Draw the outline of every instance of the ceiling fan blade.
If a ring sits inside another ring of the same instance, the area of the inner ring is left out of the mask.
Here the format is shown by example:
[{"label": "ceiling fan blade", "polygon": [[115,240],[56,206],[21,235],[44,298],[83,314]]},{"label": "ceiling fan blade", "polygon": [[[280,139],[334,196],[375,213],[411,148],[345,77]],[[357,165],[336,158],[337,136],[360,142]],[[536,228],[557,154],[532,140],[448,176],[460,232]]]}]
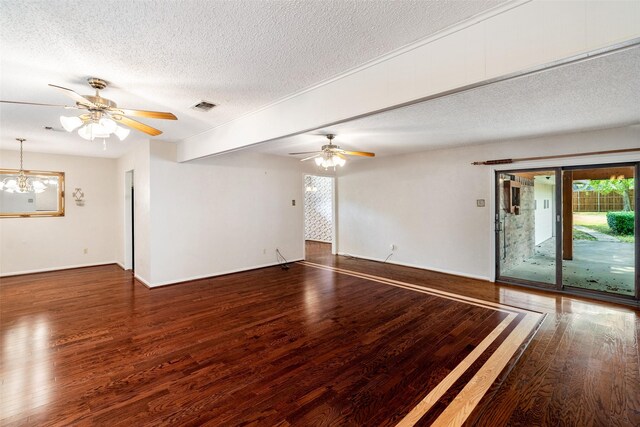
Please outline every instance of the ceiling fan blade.
[{"label": "ceiling fan blade", "polygon": [[81,105],[96,109],[100,108],[87,99],[70,89],[55,85],[51,84],[48,85],[62,91],[66,95],[72,99],[77,103]]},{"label": "ceiling fan blade", "polygon": [[355,156],[374,157],[375,157],[375,153],[369,152],[355,151],[351,151],[343,150],[342,153],[345,154]]},{"label": "ceiling fan blade", "polygon": [[67,109],[77,109],[79,108],[75,106],[71,106],[54,104],[36,103],[30,102],[12,101],[0,100],[0,103],[18,104],[23,105],[33,105],[40,106],[57,107],[61,107]]},{"label": "ceiling fan blade", "polygon": [[177,117],[173,114],[169,112],[161,112],[141,110],[128,109],[118,108],[110,108],[109,111],[113,114],[119,114],[123,115],[141,117],[159,119],[173,120],[177,120]]},{"label": "ceiling fan blade", "polygon": [[111,117],[117,122],[150,135],[155,136],[162,134],[162,131],[132,119],[122,116],[115,115]]},{"label": "ceiling fan blade", "polygon": [[322,153],[322,151],[309,151],[307,152],[303,152],[289,153],[289,155],[298,155],[309,154],[318,153]]},{"label": "ceiling fan blade", "polygon": [[301,159],[301,161],[305,161],[309,160],[322,156],[322,153],[320,153],[318,154]]},{"label": "ceiling fan blade", "polygon": [[348,159],[342,154],[343,153],[338,152],[334,153],[340,158],[346,160]]}]

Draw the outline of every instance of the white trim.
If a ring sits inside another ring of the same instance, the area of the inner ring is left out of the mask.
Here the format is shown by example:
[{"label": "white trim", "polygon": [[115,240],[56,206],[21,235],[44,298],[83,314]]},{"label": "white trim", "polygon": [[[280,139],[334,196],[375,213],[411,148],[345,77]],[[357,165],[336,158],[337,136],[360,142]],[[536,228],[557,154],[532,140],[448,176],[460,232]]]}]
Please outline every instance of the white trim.
[{"label": "white trim", "polygon": [[134,273],[134,278],[140,282],[148,288],[152,288],[154,286],[150,285],[150,284],[148,280],[144,279],[140,276]]},{"label": "white trim", "polygon": [[[275,263],[271,263],[242,268],[220,272],[201,275],[194,276],[151,284],[149,281],[143,279],[137,275],[134,277],[150,288],[155,288],[165,286],[180,284],[187,282],[221,276],[236,273],[276,266],[281,265],[280,261]],[[287,263],[292,263],[305,260],[302,258],[296,258],[298,259],[287,260]]]},{"label": "white trim", "polygon": [[306,259],[306,179],[307,173],[303,172],[302,175],[302,201],[301,199],[302,207],[301,213],[302,217],[302,249],[303,259]]},{"label": "white trim", "polygon": [[437,268],[436,267],[420,265],[387,260],[386,263],[383,258],[378,258],[362,256],[355,254],[339,253],[338,255],[357,258],[360,259],[385,263],[390,264],[414,268],[447,274],[457,276],[492,282],[490,278],[486,276],[476,275],[445,269]]},{"label": "white trim", "polygon": [[52,267],[41,269],[27,270],[15,272],[4,273],[0,273],[0,277],[9,277],[13,276],[31,274],[64,270],[80,268],[88,267],[101,266],[115,264],[121,265],[117,261],[111,260],[113,261],[107,261],[92,263],[81,264],[65,266]]},{"label": "white trim", "polygon": [[332,176],[332,195],[331,199],[332,207],[332,232],[331,251],[331,255],[336,255],[338,250],[338,211],[337,180],[337,176]]}]

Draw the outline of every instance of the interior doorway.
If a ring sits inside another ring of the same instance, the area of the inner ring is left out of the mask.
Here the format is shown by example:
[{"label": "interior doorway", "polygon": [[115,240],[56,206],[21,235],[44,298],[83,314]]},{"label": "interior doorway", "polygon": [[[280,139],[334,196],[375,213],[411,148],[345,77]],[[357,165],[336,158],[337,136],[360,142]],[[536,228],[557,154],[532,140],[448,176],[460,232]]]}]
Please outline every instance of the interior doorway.
[{"label": "interior doorway", "polygon": [[124,256],[125,269],[135,272],[135,211],[134,178],[134,171],[133,170],[125,172],[125,194],[124,213],[125,217],[124,238],[125,243]]},{"label": "interior doorway", "polygon": [[608,298],[640,299],[637,272],[638,260],[637,223],[638,199],[636,178],[639,164],[596,165],[556,168],[501,171],[496,173],[495,229],[496,233],[496,277],[498,281],[577,293],[587,293]]},{"label": "interior doorway", "polygon": [[305,175],[304,180],[304,237],[305,257],[311,251],[315,254],[323,253],[330,254],[335,254],[335,235],[336,231],[335,222],[335,180],[333,177],[310,175]]}]

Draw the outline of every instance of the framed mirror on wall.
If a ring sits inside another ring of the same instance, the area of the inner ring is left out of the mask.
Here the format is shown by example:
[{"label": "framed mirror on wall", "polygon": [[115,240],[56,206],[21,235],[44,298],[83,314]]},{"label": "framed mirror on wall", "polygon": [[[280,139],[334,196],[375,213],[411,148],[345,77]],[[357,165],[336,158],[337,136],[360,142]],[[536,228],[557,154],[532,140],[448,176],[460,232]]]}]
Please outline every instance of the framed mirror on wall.
[{"label": "framed mirror on wall", "polygon": [[12,169],[0,169],[0,218],[41,217],[64,216],[65,209],[64,200],[65,183],[64,178],[64,172],[40,171],[32,171]]}]

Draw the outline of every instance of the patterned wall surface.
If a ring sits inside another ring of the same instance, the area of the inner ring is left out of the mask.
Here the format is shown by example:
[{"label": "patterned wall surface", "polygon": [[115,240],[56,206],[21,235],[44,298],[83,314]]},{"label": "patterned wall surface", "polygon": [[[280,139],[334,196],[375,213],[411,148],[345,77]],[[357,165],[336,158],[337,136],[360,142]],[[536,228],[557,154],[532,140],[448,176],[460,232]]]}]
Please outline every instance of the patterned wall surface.
[{"label": "patterned wall surface", "polygon": [[306,175],[305,178],[305,240],[313,240],[325,242],[332,242],[332,177],[326,177]]}]

